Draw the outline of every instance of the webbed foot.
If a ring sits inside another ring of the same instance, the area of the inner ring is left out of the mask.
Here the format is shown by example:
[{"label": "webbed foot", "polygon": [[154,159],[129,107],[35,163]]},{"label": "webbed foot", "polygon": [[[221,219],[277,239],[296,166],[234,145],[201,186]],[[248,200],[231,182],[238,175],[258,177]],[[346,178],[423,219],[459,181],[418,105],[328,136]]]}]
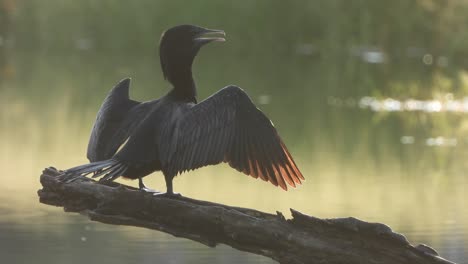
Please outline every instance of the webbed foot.
[{"label": "webbed foot", "polygon": [[149,193],[157,194],[161,193],[160,191],[153,189],[145,187],[141,188],[140,186],[139,190]]}]

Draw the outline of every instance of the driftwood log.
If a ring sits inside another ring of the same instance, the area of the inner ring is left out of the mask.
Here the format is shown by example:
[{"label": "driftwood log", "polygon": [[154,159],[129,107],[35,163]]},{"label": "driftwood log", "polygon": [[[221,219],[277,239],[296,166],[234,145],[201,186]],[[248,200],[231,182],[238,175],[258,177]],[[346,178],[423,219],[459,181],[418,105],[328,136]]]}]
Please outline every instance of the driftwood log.
[{"label": "driftwood log", "polygon": [[453,263],[439,257],[436,251],[425,245],[412,246],[403,235],[393,232],[388,226],[378,223],[369,223],[353,218],[321,219],[306,215],[291,209],[292,219],[287,219],[279,212],[275,215],[250,209],[235,207],[183,197],[175,198],[156,197],[148,193],[142,192],[132,187],[115,183],[103,184],[84,177],[72,183],[62,183],[58,180],[59,172],[52,167],[44,170],[40,178],[43,189],[38,191],[41,203],[63,207],[66,212],[78,212],[87,216],[92,220],[110,224],[135,226],[158,230],[179,237],[187,238],[212,247],[222,243],[237,249],[269,257],[281,263],[344,263],[348,264],[359,263],[385,264],[408,263],[414,264]]}]

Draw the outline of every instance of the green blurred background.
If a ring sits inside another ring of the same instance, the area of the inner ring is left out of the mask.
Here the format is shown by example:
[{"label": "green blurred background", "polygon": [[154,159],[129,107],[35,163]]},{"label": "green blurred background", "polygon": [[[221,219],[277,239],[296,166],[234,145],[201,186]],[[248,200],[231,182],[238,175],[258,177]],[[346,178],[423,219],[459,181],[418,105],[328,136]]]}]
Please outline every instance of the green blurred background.
[{"label": "green blurred background", "polygon": [[[468,209],[467,205],[468,105],[468,1],[454,0],[336,1],[274,0],[230,1],[209,0],[199,1],[35,0],[0,0],[0,169],[0,256],[5,263],[219,263],[274,263],[269,259],[237,251],[225,246],[214,249],[154,231],[94,223],[79,215],[63,213],[61,209],[39,204],[36,192],[40,187],[39,176],[43,168],[52,165],[62,169],[87,162],[85,156],[87,140],[97,111],[107,91],[122,78],[132,77],[131,97],[142,102],[164,95],[170,89],[160,72],[157,46],[161,33],[171,26],[187,23],[226,30],[228,42],[211,44],[202,49],[194,64],[194,72],[200,100],[229,84],[235,84],[246,90],[253,100],[273,121],[307,179],[303,186],[287,192],[241,174],[225,165],[207,167],[175,178],[175,191],[191,197],[273,212],[279,210],[287,215],[290,207],[318,217],[337,217],[352,216],[369,221],[382,222],[405,234],[412,243],[426,243],[433,247],[444,257],[458,263],[468,263]],[[164,181],[161,173],[155,173],[145,180],[149,187],[163,189]]]}]

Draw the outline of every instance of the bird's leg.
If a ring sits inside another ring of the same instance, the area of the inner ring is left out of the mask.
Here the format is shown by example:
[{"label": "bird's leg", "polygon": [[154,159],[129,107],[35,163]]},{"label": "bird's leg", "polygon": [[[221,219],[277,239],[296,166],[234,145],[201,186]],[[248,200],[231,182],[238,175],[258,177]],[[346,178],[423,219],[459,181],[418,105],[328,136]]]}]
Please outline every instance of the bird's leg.
[{"label": "bird's leg", "polygon": [[164,173],[166,184],[167,189],[166,193],[156,193],[153,195],[161,195],[161,196],[173,198],[174,197],[179,197],[182,195],[179,193],[174,193],[173,190],[173,186],[172,181],[174,177],[169,176],[165,174]]},{"label": "bird's leg", "polygon": [[146,184],[144,184],[141,176],[139,179],[138,177],[139,183],[139,188],[142,192],[143,191],[151,193],[160,193],[159,191],[152,189],[149,188],[144,185]]}]

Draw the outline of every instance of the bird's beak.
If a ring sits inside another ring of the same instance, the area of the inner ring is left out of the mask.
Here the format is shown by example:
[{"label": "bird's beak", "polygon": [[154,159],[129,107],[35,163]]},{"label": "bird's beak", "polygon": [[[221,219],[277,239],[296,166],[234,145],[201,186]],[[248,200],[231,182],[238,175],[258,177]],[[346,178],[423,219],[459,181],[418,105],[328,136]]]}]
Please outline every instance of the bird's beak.
[{"label": "bird's beak", "polygon": [[208,29],[206,29],[200,33],[196,36],[194,40],[201,45],[208,44],[206,43],[213,42],[222,42],[226,41],[224,37],[226,36],[225,32],[222,30]]}]

